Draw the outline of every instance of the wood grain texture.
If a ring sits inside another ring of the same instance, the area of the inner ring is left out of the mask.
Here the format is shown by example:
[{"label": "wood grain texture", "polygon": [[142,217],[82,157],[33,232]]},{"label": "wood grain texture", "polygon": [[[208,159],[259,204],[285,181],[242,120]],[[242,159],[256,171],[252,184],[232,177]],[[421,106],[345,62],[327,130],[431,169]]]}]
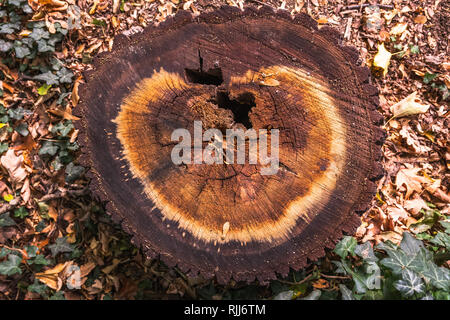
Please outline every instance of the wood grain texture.
[{"label": "wood grain texture", "polygon": [[[224,7],[219,10],[194,17],[184,11],[130,39],[123,36],[116,37],[113,51],[95,58],[94,69],[86,73],[87,83],[80,90],[80,137],[84,153],[81,158],[91,169],[93,186],[111,214],[133,236],[133,240],[150,257],[158,256],[170,266],[177,265],[184,271],[211,277],[215,275],[220,283],[230,279],[252,281],[256,278],[263,282],[274,278],[276,273],[286,275],[290,268],[299,269],[324,254],[324,248],[331,248],[344,232],[353,232],[359,224],[358,214],[366,210],[376,190],[375,182],[384,173],[379,163],[384,133],[377,125],[383,120],[376,110],[378,104],[377,89],[371,85],[367,68],[358,66],[358,52],[339,43],[339,35],[331,28],[317,29],[316,22],[306,15],[291,16],[283,11],[247,8],[243,11],[230,7]],[[228,129],[250,127],[254,129],[280,129],[280,170],[274,175],[260,175],[261,164],[204,164],[174,165],[169,155],[176,142],[171,141],[171,133],[178,128],[187,128],[193,134],[193,122],[200,119],[206,128]]]}]

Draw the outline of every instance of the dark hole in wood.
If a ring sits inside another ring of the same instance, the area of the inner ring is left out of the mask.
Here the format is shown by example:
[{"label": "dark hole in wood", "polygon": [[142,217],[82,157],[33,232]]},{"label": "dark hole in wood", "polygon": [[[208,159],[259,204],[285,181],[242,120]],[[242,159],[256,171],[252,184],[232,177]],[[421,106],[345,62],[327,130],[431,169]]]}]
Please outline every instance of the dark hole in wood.
[{"label": "dark hole in wood", "polygon": [[223,82],[223,77],[221,68],[213,68],[209,69],[206,71],[185,68],[185,70],[186,76],[189,82],[193,83],[209,85],[214,85],[218,86],[222,84]]},{"label": "dark hole in wood", "polygon": [[248,129],[252,127],[252,125],[249,117],[249,113],[254,106],[255,108],[255,98],[253,94],[248,92],[243,93],[239,95],[236,99],[230,99],[229,94],[227,91],[218,90],[216,99],[217,104],[220,108],[227,109],[232,111],[234,117],[234,121],[243,125]]}]

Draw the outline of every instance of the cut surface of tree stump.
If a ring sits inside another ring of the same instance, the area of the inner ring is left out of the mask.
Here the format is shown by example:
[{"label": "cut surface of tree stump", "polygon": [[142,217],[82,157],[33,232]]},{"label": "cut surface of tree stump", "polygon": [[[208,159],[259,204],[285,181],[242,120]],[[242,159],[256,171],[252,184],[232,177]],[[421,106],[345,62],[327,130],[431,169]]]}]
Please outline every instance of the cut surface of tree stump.
[{"label": "cut surface of tree stump", "polygon": [[[216,275],[220,283],[231,279],[249,281],[274,279],[276,274],[286,275],[290,268],[298,269],[323,255],[325,247],[332,248],[345,232],[354,232],[360,221],[358,215],[367,209],[376,190],[376,181],[383,173],[379,163],[384,133],[377,125],[383,120],[376,110],[378,104],[377,89],[369,84],[369,70],[358,65],[358,52],[339,43],[339,34],[329,28],[318,29],[314,20],[305,15],[291,16],[285,12],[248,8],[243,11],[229,7],[194,17],[183,11],[158,26],[149,27],[141,34],[116,37],[113,51],[96,57],[93,70],[86,74],[86,83],[80,91],[81,141],[84,153],[83,158],[91,169],[93,187],[107,204],[107,209],[150,257],[159,257],[170,266],[177,265],[183,271],[210,277]],[[261,164],[174,164],[170,154],[177,143],[171,140],[174,129],[186,128],[194,138],[194,121],[202,121],[204,129],[279,129],[279,169],[275,175],[261,175]]]}]

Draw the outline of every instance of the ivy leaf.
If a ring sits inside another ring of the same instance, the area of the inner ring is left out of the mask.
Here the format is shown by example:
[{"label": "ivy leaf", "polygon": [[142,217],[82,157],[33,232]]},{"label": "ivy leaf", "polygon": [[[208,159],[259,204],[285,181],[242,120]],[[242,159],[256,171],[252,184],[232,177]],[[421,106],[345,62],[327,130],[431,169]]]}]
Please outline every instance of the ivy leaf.
[{"label": "ivy leaf", "polygon": [[70,120],[68,121],[61,122],[54,126],[52,128],[51,132],[53,133],[57,133],[63,137],[67,137],[74,127],[71,121]]},{"label": "ivy leaf", "polygon": [[423,83],[428,84],[434,80],[438,75],[439,74],[435,74],[429,73],[428,72],[424,75],[423,79]]},{"label": "ivy leaf", "polygon": [[334,250],[334,252],[340,256],[341,258],[345,259],[349,253],[354,256],[357,243],[357,242],[355,238],[350,236],[345,236],[336,246]]},{"label": "ivy leaf", "polygon": [[9,144],[5,142],[6,143],[0,143],[0,155],[9,149]]},{"label": "ivy leaf", "polygon": [[21,7],[23,2],[26,0],[8,0],[8,2],[9,4],[17,7]]},{"label": "ivy leaf", "polygon": [[25,207],[21,207],[19,208],[14,210],[14,216],[22,219],[29,215],[29,214]]},{"label": "ivy leaf", "polygon": [[0,33],[8,34],[12,34],[15,30],[19,30],[20,28],[20,24],[16,23],[2,23],[4,24],[0,24]]},{"label": "ivy leaf", "polygon": [[340,262],[334,262],[338,267],[337,273],[347,274],[351,275],[355,285],[355,292],[360,293],[365,293],[369,290],[375,289],[379,289],[379,281],[380,269],[375,262],[368,262],[365,266],[363,270],[353,270],[349,264],[343,260]]},{"label": "ivy leaf", "polygon": [[394,251],[388,251],[388,257],[381,260],[381,264],[386,267],[390,268],[394,274],[400,275],[404,269],[410,268],[415,271],[418,271],[423,268],[422,264],[418,260],[415,255],[408,255],[401,250],[396,250]]},{"label": "ivy leaf", "polygon": [[50,300],[66,300],[62,292],[60,291],[56,292],[55,293],[55,294],[48,299]]},{"label": "ivy leaf", "polygon": [[50,261],[45,258],[44,255],[39,254],[33,259],[29,262],[30,264],[43,265],[49,265],[50,263]]},{"label": "ivy leaf", "polygon": [[75,165],[72,163],[70,163],[66,168],[65,172],[66,174],[66,181],[70,183],[73,182],[81,176],[84,172],[84,167]]},{"label": "ivy leaf", "polygon": [[49,44],[46,40],[42,39],[35,42],[38,44],[38,52],[51,52],[55,51],[55,50],[54,46],[49,45]]},{"label": "ivy leaf", "polygon": [[439,290],[434,292],[433,293],[433,298],[436,300],[450,300],[450,293],[443,291]]},{"label": "ivy leaf", "polygon": [[52,142],[50,141],[45,141],[40,149],[38,153],[40,155],[45,155],[54,156],[57,152],[59,147]]},{"label": "ivy leaf", "polygon": [[38,250],[38,247],[36,246],[30,245],[32,246],[26,245],[28,246],[24,246],[26,247],[24,248],[26,252],[28,257],[31,258],[37,257],[36,256]]},{"label": "ivy leaf", "polygon": [[447,269],[443,267],[438,267],[433,263],[429,263],[429,265],[428,269],[423,272],[423,276],[433,284],[436,288],[446,290],[444,291],[449,291],[450,289],[450,271]]},{"label": "ivy leaf", "polygon": [[0,258],[4,258],[5,257],[12,252],[11,251],[11,250],[4,247],[3,246],[0,250]]},{"label": "ivy leaf", "polygon": [[15,52],[17,58],[21,59],[25,57],[31,53],[28,47],[22,46],[14,46]]},{"label": "ivy leaf", "polygon": [[301,299],[302,300],[318,300],[320,297],[322,293],[320,290],[313,290],[309,295]]},{"label": "ivy leaf", "polygon": [[426,250],[422,242],[414,237],[408,232],[404,232],[402,240],[400,244],[400,248],[406,253],[410,255],[416,255],[422,252],[422,250]]},{"label": "ivy leaf", "polygon": [[370,261],[378,261],[378,259],[375,255],[371,244],[368,241],[364,243],[356,246],[354,251],[356,255],[357,255],[365,260]]},{"label": "ivy leaf", "polygon": [[67,241],[67,237],[63,237],[65,238],[57,238],[55,243],[47,247],[51,248],[50,249],[53,257],[57,255],[58,253],[71,252],[74,250],[73,245],[69,244]]},{"label": "ivy leaf", "polygon": [[34,28],[32,32],[29,36],[31,38],[35,40],[36,41],[43,39],[47,39],[50,37],[50,33],[47,31],[41,28]]},{"label": "ivy leaf", "polygon": [[29,110],[25,110],[25,109],[21,107],[16,107],[18,108],[9,108],[8,111],[8,116],[11,118],[15,120],[21,120],[26,114],[28,115],[32,113]]},{"label": "ivy leaf", "polygon": [[13,46],[14,45],[10,42],[5,41],[2,39],[0,39],[0,52],[6,52],[10,50]]},{"label": "ivy leaf", "polygon": [[340,284],[339,286],[341,294],[342,294],[342,300],[355,300],[355,298],[353,296],[352,291],[345,286],[346,285]]},{"label": "ivy leaf", "polygon": [[1,263],[0,264],[0,274],[4,275],[9,276],[16,274],[21,274],[22,272],[23,271],[19,268],[22,258],[14,254],[9,254],[7,260]]},{"label": "ivy leaf", "polygon": [[439,246],[445,247],[449,252],[450,250],[450,236],[447,234],[443,232],[438,232],[436,236],[431,240],[431,242]]},{"label": "ivy leaf", "polygon": [[289,290],[287,291],[283,291],[279,293],[275,296],[274,295],[273,300],[291,300],[293,298],[294,292],[295,291]]},{"label": "ivy leaf", "polygon": [[25,123],[21,123],[13,129],[23,136],[27,136],[29,133],[28,129],[28,125]]},{"label": "ivy leaf", "polygon": [[47,85],[55,85],[59,84],[59,79],[56,75],[49,71],[45,73],[43,73],[41,74],[33,77],[34,79],[46,82]]},{"label": "ivy leaf", "polygon": [[13,219],[10,216],[9,212],[7,212],[5,213],[0,215],[0,227],[4,227],[11,226],[15,225],[15,223]]},{"label": "ivy leaf", "polygon": [[34,283],[28,286],[27,290],[31,292],[34,292],[39,294],[42,296],[46,296],[47,287],[45,284],[41,284],[36,278],[34,282]]},{"label": "ivy leaf", "polygon": [[414,272],[410,270],[406,269],[402,271],[402,279],[395,282],[393,286],[405,296],[410,297],[416,293],[420,295],[425,294],[425,286],[423,282],[419,276]]},{"label": "ivy leaf", "polygon": [[439,222],[446,230],[444,231],[448,234],[450,234],[450,219],[445,219],[447,220],[439,221]]},{"label": "ivy leaf", "polygon": [[72,83],[73,73],[68,70],[68,69],[64,67],[57,71],[57,75],[59,78],[59,82],[62,83]]}]

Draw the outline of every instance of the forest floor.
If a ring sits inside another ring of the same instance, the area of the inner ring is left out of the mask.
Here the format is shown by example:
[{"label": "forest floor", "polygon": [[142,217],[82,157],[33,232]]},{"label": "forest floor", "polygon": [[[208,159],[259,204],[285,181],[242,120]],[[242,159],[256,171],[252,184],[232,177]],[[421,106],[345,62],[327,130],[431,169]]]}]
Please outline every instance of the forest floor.
[{"label": "forest floor", "polygon": [[[450,65],[449,56],[450,2],[441,0],[388,0],[378,1],[379,7],[368,6],[370,1],[321,0],[252,1],[232,0],[221,1],[146,0],[0,0],[0,157],[0,299],[156,299],[301,298],[320,299],[421,298],[450,299],[449,257],[450,241],[449,185],[450,181],[449,111]],[[71,113],[77,109],[79,83],[83,82],[82,71],[89,68],[93,57],[101,52],[111,50],[115,35],[122,33],[130,35],[183,9],[199,14],[225,4],[242,7],[268,5],[294,13],[305,12],[318,21],[319,27],[328,25],[340,30],[344,44],[355,46],[359,51],[362,63],[373,70],[372,80],[380,90],[380,112],[384,115],[387,134],[383,161],[387,175],[380,181],[377,195],[370,210],[365,213],[356,235],[344,238],[336,249],[304,270],[292,271],[288,278],[271,282],[268,286],[231,282],[225,286],[217,285],[214,280],[187,277],[176,268],[168,268],[158,261],[145,259],[138,248],[131,245],[129,236],[113,223],[100,204],[93,199],[84,175],[85,169],[77,163],[77,132],[72,124],[79,119]],[[405,261],[412,255],[412,261],[432,259],[435,263],[404,267]],[[380,274],[382,285],[373,280],[374,270]],[[81,283],[73,276],[78,272]]]}]

